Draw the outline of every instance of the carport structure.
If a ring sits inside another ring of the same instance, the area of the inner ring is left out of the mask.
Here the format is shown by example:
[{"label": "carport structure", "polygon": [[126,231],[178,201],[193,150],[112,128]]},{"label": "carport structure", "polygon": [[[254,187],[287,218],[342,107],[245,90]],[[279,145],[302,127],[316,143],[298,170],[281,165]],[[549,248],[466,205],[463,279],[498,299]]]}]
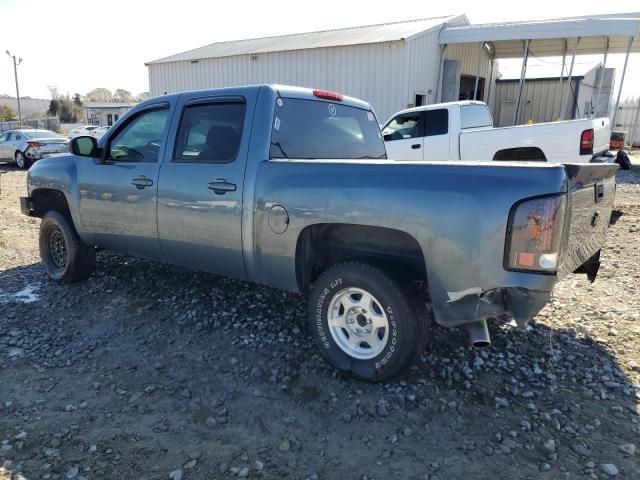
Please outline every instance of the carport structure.
[{"label": "carport structure", "polygon": [[[516,98],[513,124],[516,124],[521,106],[521,100],[529,56],[542,57],[558,56],[563,58],[560,83],[563,88],[560,103],[560,118],[565,119],[570,92],[571,79],[576,55],[603,54],[602,73],[606,67],[608,54],[622,53],[626,54],[611,123],[614,127],[630,54],[640,52],[640,12],[634,13],[602,15],[521,22],[515,22],[454,26],[444,28],[439,35],[442,59],[447,46],[458,44],[477,44],[479,51],[487,51],[492,60],[515,58],[522,58],[522,68]],[[596,98],[600,99],[604,75],[600,73]],[[570,55],[570,67],[565,81],[564,73],[568,54]],[[476,74],[476,93],[479,79],[479,70]]]}]

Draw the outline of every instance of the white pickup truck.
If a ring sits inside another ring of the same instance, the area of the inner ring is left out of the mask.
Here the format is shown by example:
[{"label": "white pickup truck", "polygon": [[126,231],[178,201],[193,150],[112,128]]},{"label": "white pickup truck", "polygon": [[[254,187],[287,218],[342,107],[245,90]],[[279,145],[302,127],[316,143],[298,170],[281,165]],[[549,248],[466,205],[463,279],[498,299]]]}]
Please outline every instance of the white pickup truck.
[{"label": "white pickup truck", "polygon": [[486,103],[475,101],[460,101],[429,105],[403,110],[393,115],[383,127],[383,132],[388,159],[408,161],[477,160],[483,161],[500,160],[518,160],[545,161],[559,163],[587,163],[593,161],[611,161],[602,155],[609,150],[610,126],[608,118],[584,119],[494,128],[490,111]]}]

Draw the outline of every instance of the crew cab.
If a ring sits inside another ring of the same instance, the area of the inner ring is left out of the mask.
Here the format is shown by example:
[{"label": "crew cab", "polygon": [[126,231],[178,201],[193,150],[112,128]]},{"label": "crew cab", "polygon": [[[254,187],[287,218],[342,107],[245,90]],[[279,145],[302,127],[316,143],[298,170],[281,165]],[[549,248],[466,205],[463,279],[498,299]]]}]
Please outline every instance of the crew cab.
[{"label": "crew cab", "polygon": [[489,108],[485,103],[476,101],[461,101],[428,105],[400,111],[391,117],[383,127],[383,133],[388,155],[395,160],[426,161],[463,160],[488,161],[492,160],[509,161],[544,161],[560,163],[588,163],[594,161],[607,162],[612,160],[604,155],[609,150],[610,127],[608,118],[583,119],[495,128]]},{"label": "crew cab", "polygon": [[367,381],[380,381],[402,372],[421,352],[428,334],[426,301],[431,301],[435,321],[446,327],[467,325],[474,345],[490,344],[486,321],[510,316],[524,327],[549,300],[554,285],[567,274],[580,270],[595,278],[614,198],[616,165],[487,162],[399,162],[388,160],[378,122],[369,104],[329,91],[266,85],[178,93],[150,99],[129,110],[102,138],[80,137],[71,140],[71,154],[48,158],[33,165],[28,174],[28,196],[21,198],[22,213],[40,218],[40,258],[50,279],[63,283],[88,280],[96,264],[96,247],[309,294],[308,325],[322,356],[336,368]]}]

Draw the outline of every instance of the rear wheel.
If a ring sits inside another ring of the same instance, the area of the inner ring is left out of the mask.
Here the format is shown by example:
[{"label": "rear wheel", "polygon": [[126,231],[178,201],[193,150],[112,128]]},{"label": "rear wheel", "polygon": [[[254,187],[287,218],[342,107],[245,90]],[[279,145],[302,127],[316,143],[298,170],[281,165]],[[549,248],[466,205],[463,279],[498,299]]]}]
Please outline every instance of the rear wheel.
[{"label": "rear wheel", "polygon": [[53,280],[63,283],[71,283],[85,280],[89,277],[95,266],[95,249],[83,243],[79,237],[71,221],[57,211],[51,211],[46,213],[41,222],[39,243],[41,260],[49,277]]},{"label": "rear wheel", "polygon": [[25,169],[29,167],[29,163],[27,159],[24,154],[20,151],[15,152],[15,162],[19,169]]},{"label": "rear wheel", "polygon": [[414,297],[410,286],[403,284],[381,268],[365,262],[351,261],[337,264],[323,273],[313,287],[310,298],[308,318],[313,337],[323,357],[334,367],[359,379],[369,381],[383,381],[400,373],[410,365],[421,352],[426,332],[426,314],[423,307]]}]

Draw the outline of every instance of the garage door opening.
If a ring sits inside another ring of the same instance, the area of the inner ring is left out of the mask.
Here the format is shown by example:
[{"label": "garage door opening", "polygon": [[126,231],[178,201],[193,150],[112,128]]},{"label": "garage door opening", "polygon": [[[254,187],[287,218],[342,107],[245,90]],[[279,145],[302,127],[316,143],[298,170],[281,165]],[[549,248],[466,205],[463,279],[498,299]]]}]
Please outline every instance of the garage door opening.
[{"label": "garage door opening", "polygon": [[[468,75],[460,75],[460,81],[459,100],[474,100],[475,87],[476,77]],[[478,89],[478,93],[475,99],[479,101],[484,101],[483,92],[484,92],[485,78],[479,76]]]}]

